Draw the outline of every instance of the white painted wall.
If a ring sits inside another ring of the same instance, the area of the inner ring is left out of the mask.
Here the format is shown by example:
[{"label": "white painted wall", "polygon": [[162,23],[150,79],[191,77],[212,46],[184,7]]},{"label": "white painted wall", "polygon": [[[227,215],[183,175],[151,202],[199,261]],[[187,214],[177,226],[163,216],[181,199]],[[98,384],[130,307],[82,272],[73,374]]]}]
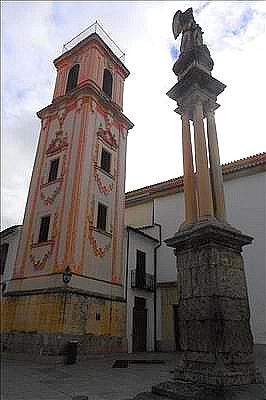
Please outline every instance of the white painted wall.
[{"label": "white painted wall", "polygon": [[225,193],[227,208],[227,219],[229,223],[243,232],[253,237],[255,241],[250,245],[245,247],[243,251],[251,315],[251,325],[254,337],[255,343],[260,344],[266,344],[266,248],[265,250],[266,239],[266,173],[262,172],[255,175],[240,178],[225,182]]},{"label": "white painted wall", "polygon": [[[248,288],[249,298],[251,313],[251,325],[254,337],[255,343],[262,344],[266,344],[266,254],[265,247],[266,239],[265,235],[266,219],[266,172],[261,172],[248,176],[244,176],[225,181],[224,185],[227,213],[227,220],[233,226],[240,229],[243,232],[255,238],[251,245],[245,247],[243,252]],[[174,234],[184,219],[184,196],[182,192],[177,194],[156,198],[154,201],[154,217],[155,222],[162,225],[162,242]],[[175,257],[172,250],[163,243],[158,252],[158,261],[157,274],[159,282],[172,281],[176,281],[176,274]]]},{"label": "white painted wall", "polygon": [[154,201],[154,219],[155,223],[161,224],[162,230],[162,246],[159,248],[157,258],[157,282],[176,281],[176,260],[172,249],[171,249],[165,245],[164,241],[172,236],[177,231],[179,226],[184,221],[184,197],[183,192],[180,192],[175,195],[171,195],[157,198]]},{"label": "white painted wall", "polygon": [[1,232],[1,244],[7,243],[9,244],[6,262],[4,272],[2,276],[1,277],[1,284],[6,284],[6,288],[8,287],[8,283],[12,277],[13,272],[15,264],[16,256],[22,228],[22,226],[17,226],[15,227],[10,232],[10,233],[5,234],[3,230],[3,232]]}]

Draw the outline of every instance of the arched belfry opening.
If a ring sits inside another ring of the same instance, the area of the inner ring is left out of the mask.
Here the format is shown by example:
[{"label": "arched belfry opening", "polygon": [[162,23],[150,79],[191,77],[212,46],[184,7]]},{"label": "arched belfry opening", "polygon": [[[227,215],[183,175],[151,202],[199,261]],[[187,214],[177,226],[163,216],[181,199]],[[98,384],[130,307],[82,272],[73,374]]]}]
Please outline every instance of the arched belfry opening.
[{"label": "arched belfry opening", "polygon": [[113,78],[112,74],[108,69],[104,69],[103,82],[103,90],[106,95],[111,98],[112,98],[112,92],[113,82]]},{"label": "arched belfry opening", "polygon": [[79,64],[75,64],[70,70],[68,74],[68,76],[66,88],[66,93],[72,90],[77,86],[78,80],[79,71],[80,67]]}]

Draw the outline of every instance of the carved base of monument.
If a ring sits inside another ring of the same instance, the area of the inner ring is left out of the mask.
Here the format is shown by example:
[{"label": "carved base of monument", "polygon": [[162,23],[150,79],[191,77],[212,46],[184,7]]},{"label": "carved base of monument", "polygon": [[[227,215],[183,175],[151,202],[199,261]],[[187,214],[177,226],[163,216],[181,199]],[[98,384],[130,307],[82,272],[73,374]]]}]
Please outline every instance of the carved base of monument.
[{"label": "carved base of monument", "polygon": [[169,381],[153,387],[151,397],[145,397],[145,395],[137,397],[136,400],[149,400],[147,399],[162,400],[168,398],[178,400],[265,400],[266,393],[264,385],[260,384],[225,386],[218,386],[199,384],[192,383],[181,381]]},{"label": "carved base of monument", "polygon": [[253,341],[249,322],[250,316],[248,298],[243,259],[241,253],[243,246],[252,242],[252,238],[243,234],[229,225],[215,220],[205,220],[177,233],[174,237],[166,241],[167,245],[175,248],[175,252],[177,259],[177,279],[180,298],[178,310],[181,356],[175,371],[175,379],[211,385],[242,385],[256,382],[256,374],[253,356]]},{"label": "carved base of monument", "polygon": [[266,392],[262,376],[256,371],[253,353],[253,340],[249,323],[250,315],[243,259],[241,253],[243,246],[252,242],[252,238],[243,234],[229,225],[213,219],[200,222],[194,225],[187,226],[183,224],[182,229],[172,238],[166,241],[167,245],[175,248],[175,252],[177,259],[177,281],[180,298],[178,314],[179,324],[179,341],[181,352],[177,354],[177,363],[172,380],[158,384],[152,388],[152,393],[143,393],[136,396],[135,400],[161,400],[168,398],[179,400],[266,400]]}]

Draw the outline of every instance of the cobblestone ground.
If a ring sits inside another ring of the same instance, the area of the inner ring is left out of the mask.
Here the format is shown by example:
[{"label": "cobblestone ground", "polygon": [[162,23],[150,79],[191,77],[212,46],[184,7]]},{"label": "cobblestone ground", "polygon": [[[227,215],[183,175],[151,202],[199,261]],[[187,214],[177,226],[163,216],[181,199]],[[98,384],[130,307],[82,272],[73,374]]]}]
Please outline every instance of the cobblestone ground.
[{"label": "cobblestone ground", "polygon": [[[1,389],[1,400],[119,400],[132,398],[141,392],[150,391],[152,386],[169,379],[175,364],[176,353],[143,353],[131,355],[124,354],[92,355],[89,360],[81,361],[71,365],[65,365],[59,364],[54,361],[35,361],[25,360],[25,356],[3,355],[1,373],[2,382]],[[255,350],[257,365],[266,379],[266,346],[257,346]],[[127,359],[131,360],[126,368],[111,368],[117,359]],[[147,363],[136,363],[137,359],[145,362]]]}]

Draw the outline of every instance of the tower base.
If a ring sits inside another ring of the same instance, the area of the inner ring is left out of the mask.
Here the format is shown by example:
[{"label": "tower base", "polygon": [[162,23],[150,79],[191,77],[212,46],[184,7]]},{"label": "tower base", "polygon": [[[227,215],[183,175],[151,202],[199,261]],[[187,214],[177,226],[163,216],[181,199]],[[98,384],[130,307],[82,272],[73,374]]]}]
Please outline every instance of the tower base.
[{"label": "tower base", "polygon": [[78,342],[78,356],[83,359],[89,353],[127,352],[126,321],[126,304],[122,298],[109,298],[72,288],[49,288],[51,289],[9,293],[3,297],[3,307],[1,333],[1,350],[10,353],[27,353],[33,356],[58,356],[63,355],[66,344],[70,341],[74,340]]}]

